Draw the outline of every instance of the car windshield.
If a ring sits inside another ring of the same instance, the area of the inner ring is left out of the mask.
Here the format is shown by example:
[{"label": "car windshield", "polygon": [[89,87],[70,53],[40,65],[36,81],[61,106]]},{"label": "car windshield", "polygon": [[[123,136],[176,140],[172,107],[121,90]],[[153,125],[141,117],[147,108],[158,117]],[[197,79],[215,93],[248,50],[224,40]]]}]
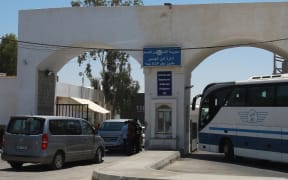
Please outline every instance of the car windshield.
[{"label": "car windshield", "polygon": [[120,131],[122,127],[125,123],[123,122],[104,122],[100,128],[100,130],[105,131]]},{"label": "car windshield", "polygon": [[12,118],[9,123],[7,130],[8,133],[17,134],[21,134],[36,135],[41,134],[43,133],[44,119],[36,118],[29,118],[25,117],[21,118],[22,117],[18,117],[16,118]]}]

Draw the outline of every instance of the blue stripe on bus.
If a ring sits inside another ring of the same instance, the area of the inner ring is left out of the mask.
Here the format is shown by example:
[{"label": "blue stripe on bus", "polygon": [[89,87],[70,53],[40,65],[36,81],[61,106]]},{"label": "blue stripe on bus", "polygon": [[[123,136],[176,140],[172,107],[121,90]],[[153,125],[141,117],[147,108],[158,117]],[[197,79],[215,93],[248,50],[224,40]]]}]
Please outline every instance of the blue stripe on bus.
[{"label": "blue stripe on bus", "polygon": [[277,131],[265,130],[246,129],[230,128],[213,127],[212,127],[208,128],[211,130],[223,131],[227,131],[242,132],[252,133],[265,134],[269,134],[284,135],[288,135],[288,132]]},{"label": "blue stripe on bus", "polygon": [[288,140],[282,140],[281,137],[278,139],[269,138],[255,137],[242,136],[221,134],[209,133],[199,133],[199,143],[212,145],[216,145],[218,146],[222,138],[229,138],[233,144],[234,148],[241,148],[245,149],[258,150],[282,153],[288,153]]}]

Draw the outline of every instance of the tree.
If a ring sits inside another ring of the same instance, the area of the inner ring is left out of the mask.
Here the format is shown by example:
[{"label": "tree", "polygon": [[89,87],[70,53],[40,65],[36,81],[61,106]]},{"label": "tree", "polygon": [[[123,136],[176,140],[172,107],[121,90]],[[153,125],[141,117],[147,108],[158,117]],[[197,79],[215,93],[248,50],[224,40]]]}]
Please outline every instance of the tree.
[{"label": "tree", "polygon": [[[125,114],[129,109],[130,105],[133,101],[136,96],[138,91],[140,87],[138,81],[134,81],[131,77],[131,67],[128,61],[129,56],[127,53],[114,50],[96,50],[84,53],[78,56],[78,62],[80,66],[86,61],[90,59],[96,60],[100,61],[102,68],[102,72],[100,73],[102,80],[100,84],[100,80],[92,76],[92,67],[88,61],[85,71],[86,75],[90,81],[92,87],[99,90],[101,86],[106,100],[106,101],[110,106],[113,115],[116,113]],[[134,6],[143,5],[142,0],[113,0],[109,1],[105,0],[86,0],[82,1],[78,0],[79,1],[72,1],[71,4],[74,7],[81,7],[108,6],[108,7],[117,6]]]},{"label": "tree", "polygon": [[12,76],[16,75],[17,71],[17,40],[16,35],[12,34],[7,34],[3,36],[1,41],[0,44],[0,73],[7,73],[8,76]]}]

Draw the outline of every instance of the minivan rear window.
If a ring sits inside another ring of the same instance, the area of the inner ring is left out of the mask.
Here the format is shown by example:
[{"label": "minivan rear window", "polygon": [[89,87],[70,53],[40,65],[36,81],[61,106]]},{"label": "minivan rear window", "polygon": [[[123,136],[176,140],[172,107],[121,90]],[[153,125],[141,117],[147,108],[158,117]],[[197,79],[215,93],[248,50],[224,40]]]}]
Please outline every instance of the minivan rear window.
[{"label": "minivan rear window", "polygon": [[14,134],[18,134],[35,135],[42,134],[45,120],[41,118],[37,118],[33,117],[34,118],[28,117],[14,117],[16,118],[11,118],[7,130],[8,133]]},{"label": "minivan rear window", "polygon": [[69,120],[63,119],[65,120],[60,119],[62,120],[50,120],[49,123],[49,129],[51,133],[51,134],[56,135],[80,135],[81,133],[81,125],[79,120]]},{"label": "minivan rear window", "polygon": [[122,127],[125,123],[123,122],[104,122],[100,128],[100,130],[105,131],[120,131]]}]

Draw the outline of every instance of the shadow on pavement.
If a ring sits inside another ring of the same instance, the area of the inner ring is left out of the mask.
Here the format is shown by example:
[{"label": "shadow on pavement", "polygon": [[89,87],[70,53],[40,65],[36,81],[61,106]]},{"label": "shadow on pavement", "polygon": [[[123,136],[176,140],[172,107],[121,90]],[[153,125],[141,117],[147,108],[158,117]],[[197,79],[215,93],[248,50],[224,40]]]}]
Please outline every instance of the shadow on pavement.
[{"label": "shadow on pavement", "polygon": [[229,161],[225,159],[223,154],[203,153],[192,153],[194,154],[189,154],[183,157],[183,158],[187,158],[201,160],[211,161],[225,163],[229,163],[235,165],[243,166],[248,167],[261,169],[268,170],[276,171],[284,173],[288,173],[288,163],[283,163],[270,161],[266,160],[262,160],[250,158],[238,157],[234,157],[236,158],[232,161]]},{"label": "shadow on pavement", "polygon": [[[22,166],[21,169],[16,169],[10,168],[0,169],[0,173],[1,171],[12,172],[41,172],[54,171],[58,171],[56,170],[51,170],[48,165],[32,164],[27,163]],[[63,168],[60,170],[67,169],[79,166],[90,166],[94,164],[97,165],[97,164],[91,161],[87,160],[88,161],[79,161],[75,162],[65,163]],[[105,152],[105,156],[107,157],[124,157],[128,156],[124,152],[117,150],[112,150],[114,151],[109,151]],[[103,158],[105,162],[105,157]]]},{"label": "shadow on pavement", "polygon": [[[5,168],[7,169],[0,169],[0,171],[20,172],[42,172],[53,171],[57,171],[59,170],[52,170],[48,165],[32,164],[25,164],[20,168],[22,169]],[[83,166],[90,166],[94,164],[97,165],[91,161],[79,161],[77,162],[65,163],[64,167],[61,169],[58,171],[62,170],[72,168],[78,166],[76,167]]]}]

